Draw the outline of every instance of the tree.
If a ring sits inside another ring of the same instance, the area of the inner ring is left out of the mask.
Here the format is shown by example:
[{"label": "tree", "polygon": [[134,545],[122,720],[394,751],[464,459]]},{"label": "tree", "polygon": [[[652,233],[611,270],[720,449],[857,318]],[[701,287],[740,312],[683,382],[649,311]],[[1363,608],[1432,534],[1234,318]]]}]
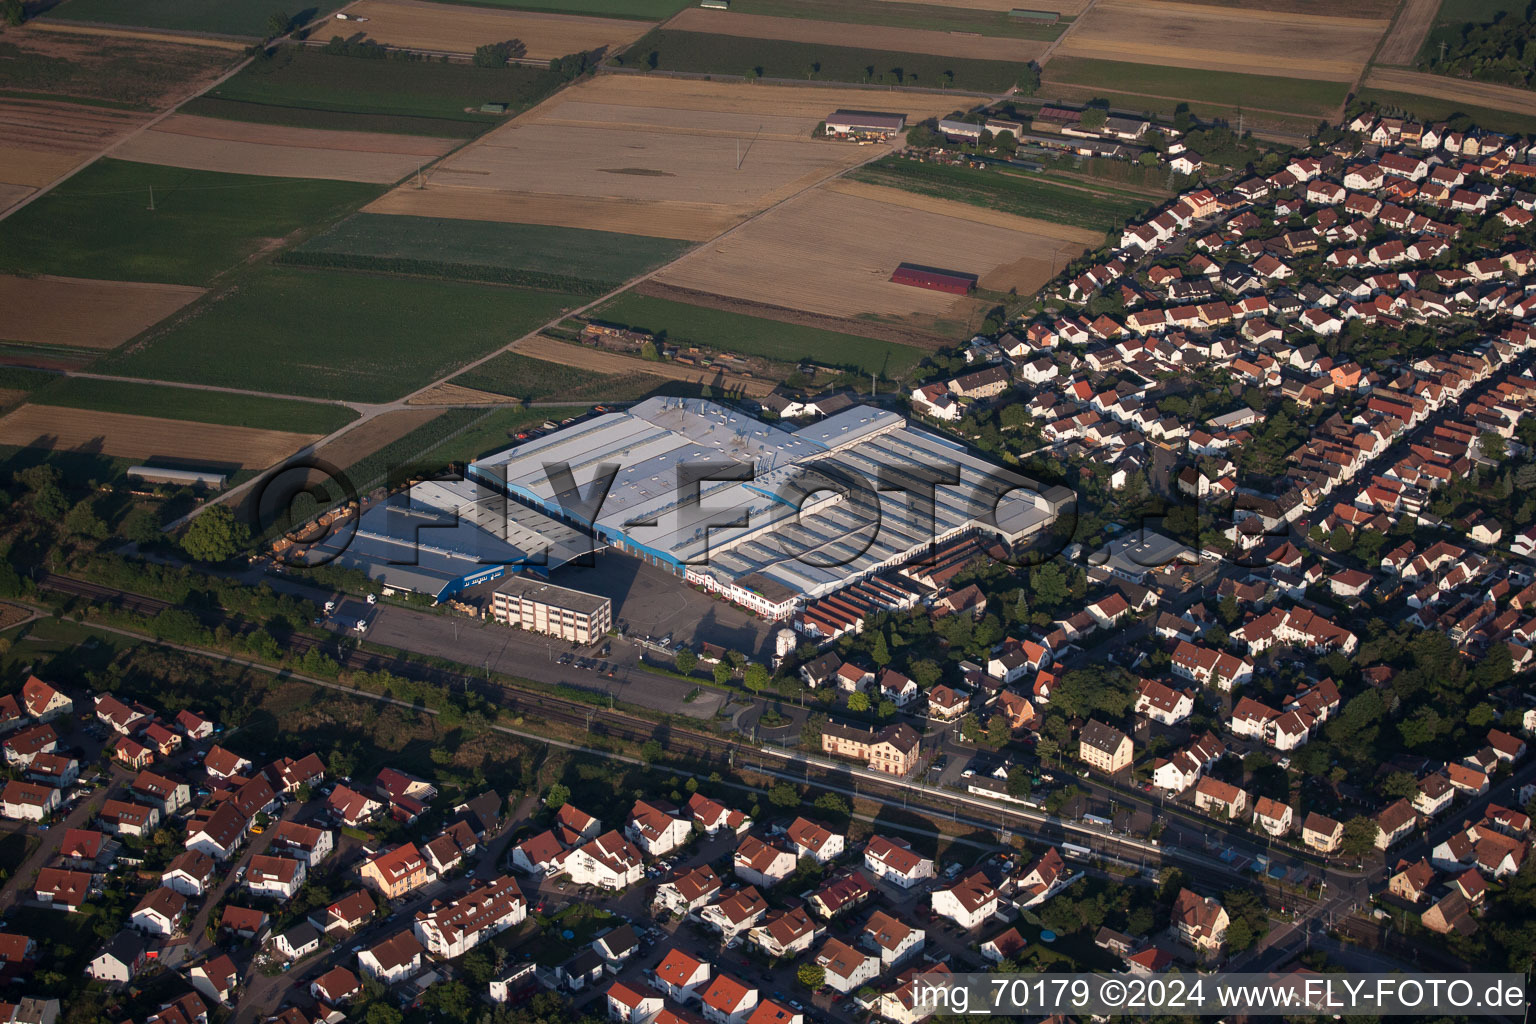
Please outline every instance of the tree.
[{"label": "tree", "polygon": [[21,25],[24,19],[24,7],[21,0],[3,0],[0,4],[0,15],[6,24],[13,27]]},{"label": "tree", "polygon": [[798,966],[797,979],[800,984],[813,991],[819,989],[825,984],[826,976],[825,969],[811,961]]},{"label": "tree", "polygon": [[870,707],[870,703],[868,695],[861,691],[855,691],[849,695],[847,702],[847,706],[850,711],[857,712],[867,712]]},{"label": "tree", "polygon": [[108,529],[106,524],[96,512],[90,498],[76,503],[65,516],[62,525],[65,533],[71,536],[85,537],[96,540],[104,540],[108,535]]},{"label": "tree", "polygon": [[550,785],[545,798],[545,806],[552,811],[557,811],[567,803],[570,797],[570,789],[562,783],[557,782]]},{"label": "tree", "polygon": [[765,665],[753,662],[747,665],[744,674],[744,685],[750,692],[757,693],[767,688],[769,681],[769,673]]},{"label": "tree", "polygon": [[770,803],[777,807],[787,809],[800,806],[801,800],[800,795],[795,786],[787,782],[778,782],[769,789],[768,796]]},{"label": "tree", "polygon": [[164,535],[157,516],[148,509],[135,508],[124,518],[121,528],[122,535],[128,540],[141,546],[151,544],[162,539]]},{"label": "tree", "polygon": [[989,720],[986,729],[987,742],[992,746],[999,748],[1008,743],[1011,738],[1011,731],[1005,714],[998,713],[993,715]]},{"label": "tree", "polygon": [[1088,108],[1083,111],[1080,118],[1081,128],[1086,131],[1097,132],[1103,129],[1107,121],[1107,111],[1101,108]]},{"label": "tree", "polygon": [[876,707],[876,713],[880,720],[884,721],[893,717],[897,711],[897,707],[893,700],[887,699],[882,699]]},{"label": "tree", "polygon": [[216,504],[205,507],[192,521],[182,539],[182,546],[186,553],[195,560],[216,563],[228,560],[250,544],[250,532],[247,525],[237,520],[232,512],[227,506]]},{"label": "tree", "polygon": [[697,656],[690,650],[685,648],[677,652],[675,659],[675,663],[678,671],[684,674],[691,674],[697,666]]},{"label": "tree", "polygon": [[1392,773],[1383,781],[1382,788],[1383,794],[1394,799],[1403,798],[1411,798],[1417,794],[1419,789],[1416,779],[1408,772],[1398,771]]},{"label": "tree", "polygon": [[723,686],[729,683],[733,675],[733,669],[726,661],[722,660],[714,664],[713,677],[717,685]]},{"label": "tree", "polygon": [[641,757],[647,764],[653,764],[659,760],[663,753],[663,748],[661,743],[654,739],[650,739],[643,744],[640,751]]},{"label": "tree", "polygon": [[877,631],[871,651],[871,657],[878,667],[884,668],[890,663],[891,657],[884,634]]},{"label": "tree", "polygon": [[1359,859],[1374,849],[1380,829],[1376,821],[1372,818],[1365,816],[1356,816],[1345,823],[1339,850],[1348,857]]},{"label": "tree", "polygon": [[474,53],[473,62],[475,66],[485,68],[498,68],[505,67],[511,58],[524,56],[528,50],[520,40],[512,39],[503,42],[488,44],[477,47]]},{"label": "tree", "polygon": [[287,34],[293,24],[293,20],[286,11],[278,11],[272,13],[269,17],[267,25],[267,34],[269,38],[276,38]]},{"label": "tree", "polygon": [[1503,461],[1507,455],[1507,446],[1503,437],[1494,431],[1485,431],[1479,436],[1478,443],[1481,454],[1488,459],[1495,461]]}]

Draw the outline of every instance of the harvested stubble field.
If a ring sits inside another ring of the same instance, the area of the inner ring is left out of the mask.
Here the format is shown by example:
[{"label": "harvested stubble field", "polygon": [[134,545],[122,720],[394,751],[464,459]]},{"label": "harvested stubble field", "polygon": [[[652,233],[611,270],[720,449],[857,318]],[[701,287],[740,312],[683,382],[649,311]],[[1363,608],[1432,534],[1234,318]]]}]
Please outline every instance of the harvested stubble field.
[{"label": "harvested stubble field", "polygon": [[114,348],[167,317],[205,293],[201,287],[41,276],[27,277],[0,275],[0,308],[7,311],[0,329],[0,341],[97,349]]},{"label": "harvested stubble field", "polygon": [[[991,11],[1004,13],[1022,6],[1019,0],[946,0],[946,5],[967,10]],[[1030,9],[1053,10],[1065,17],[1076,16],[1087,4],[1087,0],[1042,0],[1042,2],[1032,5]],[[879,0],[888,3],[907,3],[911,0]]]},{"label": "harvested stubble field", "polygon": [[689,243],[673,240],[539,225],[381,215],[362,213],[346,220],[327,233],[309,240],[283,257],[284,262],[524,285],[599,294],[683,254]]},{"label": "harvested stubble field", "polygon": [[873,50],[918,53],[937,56],[983,60],[1028,62],[1037,59],[1046,49],[1046,42],[1024,38],[976,35],[968,33],[815,20],[806,20],[691,7],[668,22],[668,30],[760,39],[783,40],[817,45],[844,46],[852,39]]},{"label": "harvested stubble field", "polygon": [[[1098,0],[1065,37],[1056,52],[1060,55],[1123,62],[1345,82],[1354,82],[1389,25],[1386,21],[1223,8],[1162,0]],[[1098,83],[1111,90],[1119,87],[1114,80]]]},{"label": "harvested stubble field", "polygon": [[1042,225],[1034,232],[962,218],[911,205],[823,189],[798,197],[747,225],[728,238],[695,251],[656,277],[660,283],[823,314],[920,326],[938,333],[966,328],[984,301],[892,283],[888,278],[902,261],[978,275],[983,289],[1031,294],[1051,277],[1053,252],[1076,253],[1084,246],[1060,241],[1058,225]]},{"label": "harvested stubble field", "polygon": [[1375,62],[1380,65],[1412,65],[1435,23],[1437,13],[1441,7],[1441,0],[1403,0],[1402,8],[1376,55]]},{"label": "harvested stubble field", "polygon": [[309,178],[387,184],[395,183],[458,144],[455,140],[419,136],[311,129],[258,124],[190,115],[175,115],[124,143],[115,153],[118,158],[200,170],[295,178]]},{"label": "harvested stubble field", "polygon": [[1507,86],[1398,69],[1373,68],[1363,82],[1366,88],[1425,96],[1471,107],[1500,110],[1529,117],[1536,117],[1536,92]]},{"label": "harvested stubble field", "polygon": [[[871,106],[876,98],[861,90],[663,79],[601,74],[564,91],[450,158],[429,176],[426,190],[408,183],[366,208],[367,212],[540,224],[698,241],[712,237],[797,185],[864,158],[869,149],[811,139],[815,126],[834,108]],[[879,108],[922,118],[952,111],[955,98],[938,94],[906,92],[879,95]],[[735,169],[738,143],[744,156],[741,171]]]},{"label": "harvested stubble field", "polygon": [[208,424],[192,424],[183,420],[28,404],[0,418],[0,444],[65,451],[86,451],[138,460],[160,459],[249,468],[268,467],[315,440],[319,435]]},{"label": "harvested stubble field", "polygon": [[[34,193],[36,189],[29,186],[0,182],[0,214],[2,214],[12,206]],[[6,152],[0,148],[0,166],[5,166]]]},{"label": "harvested stubble field", "polygon": [[363,402],[387,402],[427,385],[580,304],[580,300],[562,293],[452,281],[334,271],[273,269],[250,278],[165,331],[110,357],[110,372],[126,376]]},{"label": "harvested stubble field", "polygon": [[[344,182],[221,174],[103,158],[7,219],[0,234],[0,272],[56,275],[104,280],[129,280],[201,285],[295,231],[325,224],[379,193],[377,187]],[[148,207],[153,188],[154,210]]]},{"label": "harvested stubble field", "polygon": [[1402,0],[1351,0],[1347,3],[1341,3],[1337,0],[1182,0],[1182,2],[1247,11],[1329,16],[1376,20],[1389,20]]},{"label": "harvested stubble field", "polygon": [[369,39],[388,46],[437,52],[472,53],[478,46],[515,38],[527,46],[527,57],[534,59],[553,59],[573,53],[612,49],[640,37],[650,26],[647,22],[468,6],[452,6],[424,0],[359,0],[346,9],[349,15],[368,18],[359,28]]},{"label": "harvested stubble field", "polygon": [[36,99],[0,98],[0,180],[13,185],[40,186],[47,184],[146,122],[150,115],[139,112]]}]

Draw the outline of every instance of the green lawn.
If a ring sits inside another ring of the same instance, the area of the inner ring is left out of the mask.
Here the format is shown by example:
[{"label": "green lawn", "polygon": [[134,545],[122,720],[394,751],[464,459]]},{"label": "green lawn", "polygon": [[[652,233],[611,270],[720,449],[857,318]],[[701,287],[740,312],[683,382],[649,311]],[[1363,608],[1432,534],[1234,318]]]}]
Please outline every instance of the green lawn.
[{"label": "green lawn", "polygon": [[328,435],[358,418],[353,410],[340,406],[135,383],[82,378],[61,378],[30,396],[34,403],[116,413],[147,415],[205,423]]},{"label": "green lawn", "polygon": [[878,372],[890,378],[907,373],[925,354],[913,347],[631,293],[622,294],[599,310],[595,316],[603,320],[666,335],[668,341],[793,363],[808,359],[822,365],[846,367],[865,373]]},{"label": "green lawn", "polygon": [[1158,200],[1093,182],[1094,192],[1071,188],[1023,170],[981,169],[919,162],[892,156],[854,171],[849,177],[872,184],[891,187],[1013,214],[1094,230],[1110,231],[1148,210]]},{"label": "green lawn", "polygon": [[1327,115],[1341,105],[1348,90],[1348,84],[1271,76],[1223,72],[1074,57],[1056,57],[1046,66],[1044,91],[1056,83],[1148,97],[1143,102],[1128,105],[1159,109],[1154,98],[1208,102],[1234,110],[1243,107],[1303,115]]},{"label": "green lawn", "polygon": [[1357,96],[1361,101],[1372,102],[1382,107],[1407,111],[1415,118],[1428,122],[1448,120],[1459,114],[1478,127],[1492,131],[1521,134],[1536,134],[1536,118],[1495,109],[1469,106],[1450,100],[1368,88],[1363,88]]},{"label": "green lawn", "polygon": [[894,2],[890,0],[731,0],[730,11],[739,13],[809,20],[878,25],[883,27],[971,33],[987,36],[1021,38],[1048,41],[1059,37],[1070,21],[1044,25],[1019,18],[1010,17],[1007,11],[995,11],[928,3]]},{"label": "green lawn", "polygon": [[326,53],[318,48],[281,47],[271,59],[254,63],[186,108],[188,112],[234,119],[312,127],[387,131],[456,137],[476,134],[502,122],[502,116],[477,113],[479,106],[489,102],[507,104],[511,114],[537,103],[564,82],[560,76],[545,69],[519,66],[499,69],[418,60],[374,59]]},{"label": "green lawn", "polygon": [[817,80],[863,83],[920,85],[941,87],[947,84],[971,91],[1002,92],[1022,81],[1032,85],[1034,73],[1028,65],[999,61],[975,60],[768,39],[762,39],[656,29],[639,39],[622,58],[630,66],[699,73],[805,79],[809,67],[817,65]]},{"label": "green lawn", "polygon": [[516,338],[580,302],[561,293],[459,282],[304,269],[273,269],[244,283],[241,287],[140,348],[111,356],[104,365],[120,375],[237,387],[325,398],[378,402],[395,399]]},{"label": "green lawn", "polygon": [[302,23],[342,7],[342,0],[322,0],[296,9],[276,6],[269,0],[219,0],[215,4],[204,0],[68,0],[48,11],[44,18],[49,20],[72,21],[248,37],[265,37],[268,23],[274,12],[284,9]]},{"label": "green lawn", "polygon": [[627,280],[677,258],[691,246],[690,242],[561,227],[391,215],[358,214],[285,255],[285,261],[316,266],[336,266],[550,288],[579,293],[602,294]]},{"label": "green lawn", "polygon": [[326,223],[382,193],[380,186],[344,182],[237,175],[102,159],[6,220],[0,235],[0,272],[44,273],[77,277],[202,285],[293,231]]}]

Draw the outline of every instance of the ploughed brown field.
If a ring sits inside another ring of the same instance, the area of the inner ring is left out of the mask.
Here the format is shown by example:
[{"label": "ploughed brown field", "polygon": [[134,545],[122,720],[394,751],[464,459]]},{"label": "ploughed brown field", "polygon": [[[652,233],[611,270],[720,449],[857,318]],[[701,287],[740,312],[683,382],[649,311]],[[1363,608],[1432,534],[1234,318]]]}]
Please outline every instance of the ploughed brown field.
[{"label": "ploughed brown field", "polygon": [[374,41],[390,46],[439,52],[470,53],[482,45],[517,39],[526,44],[528,59],[551,59],[574,53],[619,46],[637,38],[652,27],[651,22],[482,7],[448,5],[420,0],[359,0],[345,10],[348,15],[368,18],[360,24],[333,20],[325,31],[344,35],[361,32]]},{"label": "ploughed brown field", "polygon": [[899,262],[910,262],[978,276],[981,289],[1029,294],[1049,280],[1056,267],[1102,239],[1095,233],[965,208],[963,204],[912,196],[900,191],[840,182],[800,196],[715,243],[694,251],[655,278],[662,284],[825,315],[935,329],[971,319],[982,300],[893,283],[889,279]]},{"label": "ploughed brown field", "polygon": [[1377,67],[1371,70],[1364,82],[1366,87],[1425,96],[1536,117],[1536,92],[1488,83],[1404,70]]},{"label": "ploughed brown field", "polygon": [[1383,65],[1413,65],[1434,22],[1440,7],[1440,0],[1404,0],[1403,8],[1376,56],[1376,63]]},{"label": "ploughed brown field", "polygon": [[139,459],[164,458],[256,469],[270,466],[317,439],[318,435],[199,423],[154,417],[39,405],[26,405],[0,418],[0,444],[58,450],[88,450],[112,456]]},{"label": "ploughed brown field", "polygon": [[405,435],[439,415],[441,410],[429,408],[399,410],[386,412],[358,424],[316,450],[315,457],[339,468],[344,469]]},{"label": "ploughed brown field", "polygon": [[[1311,15],[1156,0],[1100,0],[1074,24],[1055,51],[1056,55],[1330,81],[1353,81],[1367,62],[1389,24],[1384,20]],[[1102,87],[1113,90],[1116,83],[1107,80]]]},{"label": "ploughed brown field", "polygon": [[0,308],[7,311],[0,329],[0,341],[100,349],[116,347],[172,314],[203,294],[205,289],[190,286],[95,280],[47,276],[27,277],[0,275]]},{"label": "ploughed brown field", "polygon": [[764,39],[775,39],[846,47],[854,39],[858,46],[876,50],[928,54],[947,57],[1026,62],[1038,58],[1048,47],[1047,42],[1019,38],[982,36],[968,33],[890,27],[755,15],[695,7],[685,9],[667,23],[667,29]]},{"label": "ploughed brown field", "polygon": [[127,141],[113,155],[127,159],[192,169],[284,177],[316,178],[386,184],[397,181],[456,146],[456,140],[378,133],[324,130],[259,124],[187,115],[175,115]]},{"label": "ploughed brown field", "polygon": [[600,350],[565,342],[542,335],[536,335],[518,340],[512,347],[517,353],[560,365],[575,367],[599,373],[622,375],[645,374],[668,380],[710,384],[720,381],[735,390],[754,395],[768,394],[774,387],[774,382],[707,369],[690,368],[678,364],[650,362],[634,356]]},{"label": "ploughed brown field", "polygon": [[843,107],[905,113],[912,120],[951,111],[954,98],[932,94],[610,76],[598,76],[562,92],[447,158],[429,173],[425,190],[410,182],[369,206],[368,211],[545,224],[694,240],[707,239],[806,186],[871,156],[871,148],[812,139],[813,131],[829,112]]},{"label": "ploughed brown field", "polygon": [[9,98],[0,98],[0,182],[16,186],[38,187],[48,184],[149,120],[149,114],[87,106],[77,103]]}]

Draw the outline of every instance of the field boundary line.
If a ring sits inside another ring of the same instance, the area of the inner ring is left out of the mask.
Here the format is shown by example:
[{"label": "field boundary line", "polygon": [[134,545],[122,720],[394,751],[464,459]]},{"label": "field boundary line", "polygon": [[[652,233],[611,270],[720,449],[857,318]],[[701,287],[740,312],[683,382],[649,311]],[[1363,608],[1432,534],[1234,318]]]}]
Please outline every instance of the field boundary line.
[{"label": "field boundary line", "polygon": [[[85,371],[63,370],[58,372],[67,377],[98,380],[106,382],[127,383],[205,391],[253,397],[347,407],[365,416],[370,410],[377,408],[377,404],[278,393],[214,385],[115,375]],[[349,427],[360,421],[354,421]]]}]

